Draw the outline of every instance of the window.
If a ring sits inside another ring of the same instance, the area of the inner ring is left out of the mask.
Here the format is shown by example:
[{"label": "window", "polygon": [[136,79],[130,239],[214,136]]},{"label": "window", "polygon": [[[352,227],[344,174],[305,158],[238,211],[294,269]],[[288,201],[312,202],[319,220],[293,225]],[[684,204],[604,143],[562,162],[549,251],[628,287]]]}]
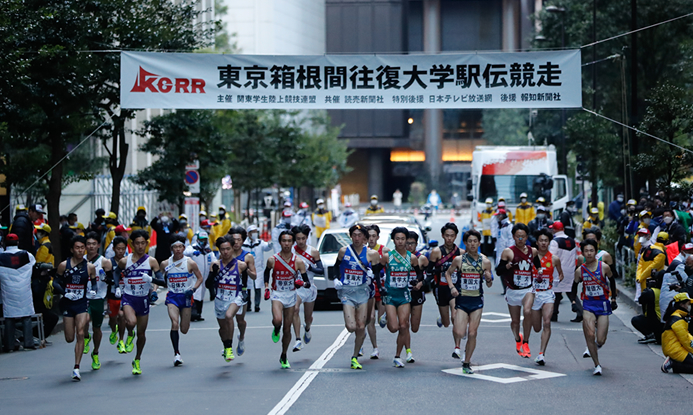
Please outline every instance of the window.
[{"label": "window", "polygon": [[567,194],[567,189],[566,180],[563,178],[556,178],[554,179],[553,188],[553,194],[554,200],[558,200],[565,197]]},{"label": "window", "polygon": [[516,204],[520,202],[520,193],[527,193],[528,197],[528,201],[533,202],[539,196],[534,193],[533,185],[535,180],[541,176],[535,175],[482,175],[479,186],[479,196],[478,200],[484,200],[489,197],[497,201],[498,197],[503,196],[507,204]]},{"label": "window", "polygon": [[342,247],[347,245],[352,241],[347,233],[329,233],[325,234],[321,241],[319,249],[319,254],[337,254]]}]

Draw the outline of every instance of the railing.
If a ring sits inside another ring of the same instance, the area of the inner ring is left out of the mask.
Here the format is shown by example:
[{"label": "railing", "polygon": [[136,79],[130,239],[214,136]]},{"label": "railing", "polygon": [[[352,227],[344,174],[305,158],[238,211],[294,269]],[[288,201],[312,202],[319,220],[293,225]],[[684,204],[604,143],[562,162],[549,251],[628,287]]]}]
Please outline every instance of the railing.
[{"label": "railing", "polygon": [[636,263],[637,261],[636,255],[632,249],[626,246],[622,246],[620,250],[618,248],[618,242],[614,246],[614,251],[616,254],[616,258],[614,258],[616,269],[619,275],[625,280],[627,274],[629,270],[631,265]]}]

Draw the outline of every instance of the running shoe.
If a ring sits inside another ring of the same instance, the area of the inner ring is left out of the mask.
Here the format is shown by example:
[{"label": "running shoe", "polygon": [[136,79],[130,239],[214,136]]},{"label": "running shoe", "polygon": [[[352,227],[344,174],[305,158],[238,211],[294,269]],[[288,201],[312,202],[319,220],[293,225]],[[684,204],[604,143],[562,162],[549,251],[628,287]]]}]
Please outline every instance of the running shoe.
[{"label": "running shoe", "polygon": [[244,340],[241,340],[240,338],[240,334],[237,334],[238,341],[238,345],[237,350],[238,356],[242,356],[244,354],[245,348]]},{"label": "running shoe", "polygon": [[377,348],[374,348],[373,352],[370,355],[370,359],[379,359],[379,352]]},{"label": "running shoe", "polygon": [[442,318],[440,317],[438,317],[436,323],[439,328],[443,327]]},{"label": "running shoe", "polygon": [[359,363],[356,357],[352,357],[351,362],[351,369],[359,369],[357,370],[363,369],[362,365]]},{"label": "running shoe", "polygon": [[227,348],[225,348],[223,352],[223,356],[226,362],[231,362],[235,358],[231,347]]},{"label": "running shoe", "polygon": [[93,354],[93,352],[91,356],[92,360],[92,365],[91,365],[93,370],[99,370],[101,367],[101,365],[98,354]]},{"label": "running shoe", "polygon": [[84,340],[84,347],[83,354],[88,354],[90,350],[90,345],[91,337],[85,337]]},{"label": "running shoe", "polygon": [[127,353],[126,350],[126,348],[124,343],[121,339],[117,344],[117,350],[119,354],[123,354]]},{"label": "running shoe", "polygon": [[590,358],[591,356],[590,352],[588,348],[587,347],[583,353],[583,358]]},{"label": "running shoe", "polygon": [[403,368],[405,367],[404,363],[400,357],[395,357],[393,361],[393,363],[394,367],[399,368]]},{"label": "running shoe", "polygon": [[671,360],[670,357],[667,357],[661,367],[662,372],[667,373],[669,373],[672,368]]},{"label": "running shoe", "polygon": [[132,336],[128,336],[126,342],[125,346],[125,350],[127,353],[131,353],[133,351],[134,347],[134,340],[135,336],[134,335]]},{"label": "running shoe", "polygon": [[302,344],[301,340],[296,340],[293,350],[293,352],[295,352],[299,351],[303,348],[303,344]]},{"label": "running shoe", "polygon": [[79,369],[74,368],[72,374],[72,380],[75,381],[81,381],[81,377]]},{"label": "running shoe", "polygon": [[112,332],[109,337],[110,344],[115,345],[118,340],[118,327],[116,324],[115,331]]},{"label": "running shoe", "polygon": [[379,324],[381,328],[385,328],[387,324],[386,314],[383,314],[379,319]]},{"label": "running shoe", "polygon": [[460,348],[455,347],[452,353],[452,357],[456,359],[461,359],[461,352]]},{"label": "running shoe", "polygon": [[415,363],[415,360],[411,351],[411,349],[406,349],[407,356],[406,358],[406,362],[409,363]]},{"label": "running shoe", "polygon": [[141,375],[142,373],[142,371],[140,365],[140,361],[139,359],[135,359],[132,363],[132,374],[135,375]]},{"label": "running shoe", "polygon": [[358,354],[358,357],[362,357],[364,354],[363,347],[361,347]]},{"label": "running shoe", "polygon": [[179,353],[177,354],[175,354],[174,361],[174,367],[177,367],[182,365],[183,363],[183,361]]},{"label": "running shoe", "polygon": [[540,366],[544,366],[545,364],[544,354],[542,353],[540,353],[535,360],[535,363]]},{"label": "running shoe", "polygon": [[271,336],[274,343],[277,343],[280,339],[280,334],[275,332],[275,330],[273,327],[272,332],[272,336]]},{"label": "running shoe", "polygon": [[291,367],[287,359],[284,360],[280,359],[281,368],[284,369],[290,369]]},{"label": "running shoe", "polygon": [[[306,345],[309,344],[312,338],[312,335],[310,331],[308,330],[307,330],[304,332],[303,341]],[[306,326],[304,323],[304,330]]]},{"label": "running shoe", "polygon": [[599,365],[598,365],[594,368],[593,375],[597,376],[601,376],[602,374],[602,367]]},{"label": "running shoe", "polygon": [[516,341],[516,349],[517,353],[521,356],[523,355],[523,349],[522,345],[523,341],[523,336],[521,333],[519,336],[520,338],[520,342]]},{"label": "running shoe", "polygon": [[462,368],[463,374],[474,374],[474,372],[470,365],[470,363],[463,363],[463,367]]},{"label": "running shoe", "polygon": [[523,352],[522,357],[526,358],[530,358],[531,356],[531,354],[529,346],[527,342],[523,342],[522,347],[523,350],[521,351]]}]

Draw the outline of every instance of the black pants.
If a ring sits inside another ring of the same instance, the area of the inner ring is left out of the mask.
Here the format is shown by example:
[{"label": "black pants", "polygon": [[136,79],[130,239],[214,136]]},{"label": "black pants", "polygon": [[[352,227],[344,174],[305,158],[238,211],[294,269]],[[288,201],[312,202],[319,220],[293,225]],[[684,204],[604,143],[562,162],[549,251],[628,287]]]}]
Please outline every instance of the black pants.
[{"label": "black pants", "polygon": [[693,356],[689,353],[682,363],[671,359],[672,368],[674,373],[693,374]]},{"label": "black pants", "polygon": [[[567,297],[570,301],[572,307],[572,302],[574,301],[576,306],[578,310],[577,312],[577,316],[582,317],[583,313],[582,303],[576,293],[572,292],[565,293]],[[556,298],[554,303],[554,307],[553,316],[557,318],[559,311],[559,305],[563,297],[563,292],[555,292]]]},{"label": "black pants", "polygon": [[256,288],[254,289],[255,293],[255,309],[259,310],[260,304],[262,297],[262,291],[260,288]]},{"label": "black pants", "polygon": [[14,348],[15,340],[16,323],[22,322],[23,339],[25,348],[34,348],[34,338],[32,334],[32,327],[31,316],[26,317],[12,318],[6,318],[4,324],[4,328],[3,351],[8,352]]},{"label": "black pants", "polygon": [[635,328],[645,336],[652,334],[654,334],[658,344],[661,344],[661,337],[664,326],[656,317],[653,318],[642,315],[639,315],[632,318],[631,323],[633,326]]}]

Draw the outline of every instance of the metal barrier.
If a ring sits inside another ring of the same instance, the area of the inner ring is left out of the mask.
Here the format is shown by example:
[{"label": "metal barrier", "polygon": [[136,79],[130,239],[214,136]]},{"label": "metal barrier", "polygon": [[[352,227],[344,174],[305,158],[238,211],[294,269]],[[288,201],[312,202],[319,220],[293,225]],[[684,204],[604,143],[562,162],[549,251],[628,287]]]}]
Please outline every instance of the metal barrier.
[{"label": "metal barrier", "polygon": [[616,255],[615,261],[618,274],[624,279],[626,275],[626,271],[630,266],[630,265],[637,262],[637,259],[633,250],[626,246],[622,246],[620,251],[618,248],[618,242],[614,246],[614,251]]}]

